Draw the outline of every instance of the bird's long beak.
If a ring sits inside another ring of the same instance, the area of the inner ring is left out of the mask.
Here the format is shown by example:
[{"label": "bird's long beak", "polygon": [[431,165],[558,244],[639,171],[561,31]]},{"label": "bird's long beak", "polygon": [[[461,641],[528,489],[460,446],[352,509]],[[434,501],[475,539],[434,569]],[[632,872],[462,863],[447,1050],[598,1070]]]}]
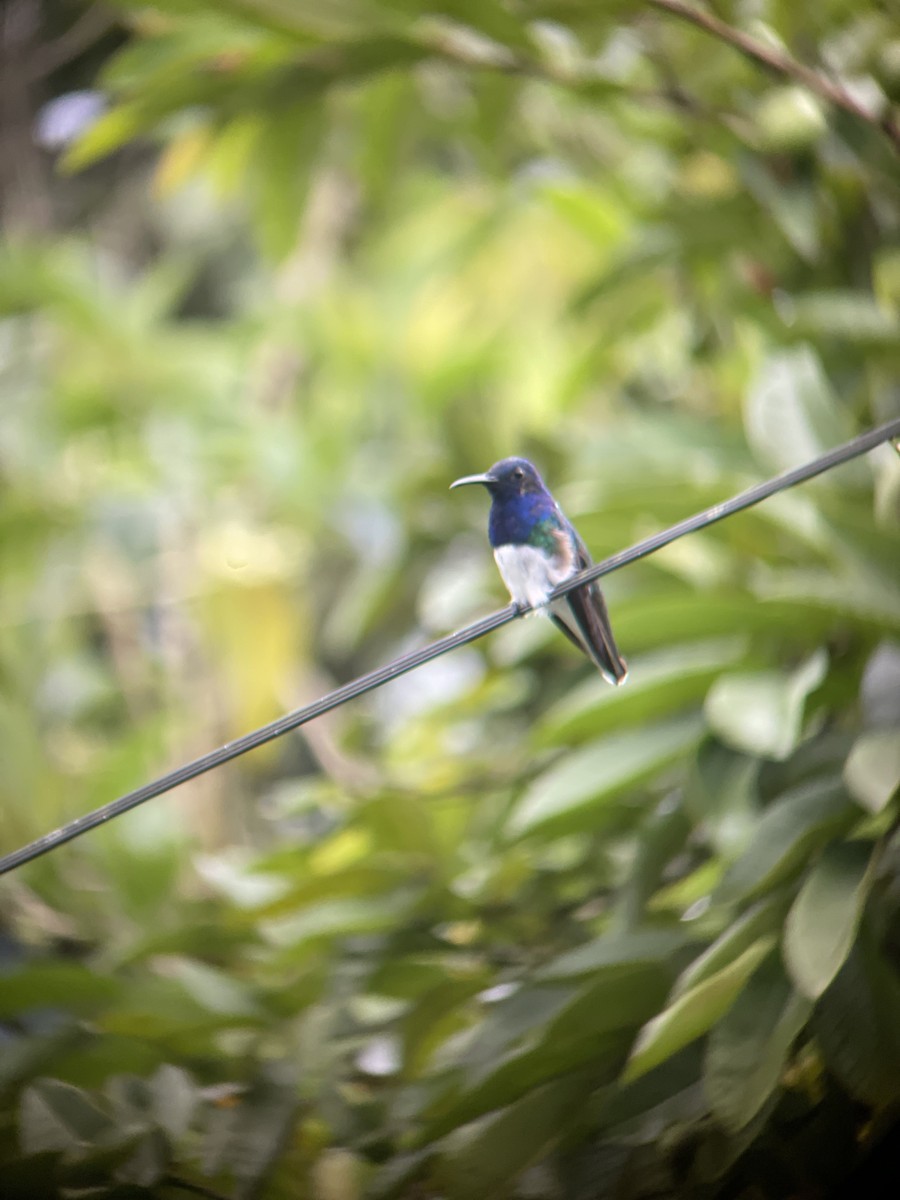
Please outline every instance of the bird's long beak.
[{"label": "bird's long beak", "polygon": [[487,485],[496,481],[494,476],[489,473],[484,473],[459,478],[450,485],[451,490],[464,485],[476,484]]}]

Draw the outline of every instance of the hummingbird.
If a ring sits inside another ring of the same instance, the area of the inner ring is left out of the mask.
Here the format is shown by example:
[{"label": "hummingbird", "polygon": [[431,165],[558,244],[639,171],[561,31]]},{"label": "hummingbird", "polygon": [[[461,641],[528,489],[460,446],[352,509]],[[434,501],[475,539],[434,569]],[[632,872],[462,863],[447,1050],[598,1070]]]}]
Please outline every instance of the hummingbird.
[{"label": "hummingbird", "polygon": [[470,484],[484,485],[492,496],[488,532],[497,566],[516,606],[544,609],[559,629],[594,663],[608,682],[618,686],[627,678],[627,666],[616,646],[603,596],[596,582],[588,583],[547,604],[555,588],[593,563],[583,541],[557,504],[534,465],[525,458],[511,457],[497,462],[484,473],[460,478],[451,484],[451,489]]}]

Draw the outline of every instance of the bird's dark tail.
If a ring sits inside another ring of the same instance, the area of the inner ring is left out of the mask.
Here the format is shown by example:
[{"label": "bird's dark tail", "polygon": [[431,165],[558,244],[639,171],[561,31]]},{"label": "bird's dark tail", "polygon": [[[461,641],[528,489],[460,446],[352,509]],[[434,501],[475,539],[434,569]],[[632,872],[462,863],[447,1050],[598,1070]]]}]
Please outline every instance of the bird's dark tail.
[{"label": "bird's dark tail", "polygon": [[608,682],[616,686],[625,682],[628,672],[627,665],[616,645],[603,595],[595,582],[574,590],[563,599],[551,604],[550,617],[566,636],[593,661]]}]

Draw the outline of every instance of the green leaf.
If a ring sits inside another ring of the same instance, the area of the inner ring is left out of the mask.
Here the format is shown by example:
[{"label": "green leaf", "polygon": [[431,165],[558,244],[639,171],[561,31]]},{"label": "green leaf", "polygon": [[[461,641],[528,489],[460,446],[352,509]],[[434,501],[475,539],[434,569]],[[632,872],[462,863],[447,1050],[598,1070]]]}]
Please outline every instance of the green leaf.
[{"label": "green leaf", "polygon": [[262,128],[257,145],[261,169],[258,173],[256,196],[258,233],[265,252],[273,261],[282,258],[290,251],[298,239],[314,160],[324,136],[324,119],[321,105],[306,98],[287,107],[277,118],[270,118]]},{"label": "green leaf", "polygon": [[3,976],[0,991],[0,1017],[22,1017],[31,1009],[59,1007],[73,1013],[88,1014],[109,1003],[120,993],[120,987],[116,980],[99,974],[77,964],[51,960],[31,964]]},{"label": "green leaf", "polygon": [[797,988],[810,999],[817,999],[829,985],[843,964],[853,943],[871,881],[874,859],[871,845],[864,842],[846,842],[827,846],[807,877],[787,917],[783,949],[786,966]]},{"label": "green leaf", "polygon": [[409,906],[409,896],[402,894],[363,898],[342,898],[311,904],[294,915],[270,919],[264,922],[263,928],[266,935],[275,944],[296,947],[304,943],[336,937],[386,931],[394,927],[399,917]]},{"label": "green leaf", "polygon": [[19,1124],[22,1147],[27,1154],[36,1154],[46,1151],[68,1151],[87,1143],[93,1143],[114,1129],[110,1119],[79,1089],[52,1079],[38,1080],[24,1091],[20,1103]]},{"label": "green leaf", "polygon": [[767,88],[755,112],[755,119],[759,124],[760,144],[767,151],[795,151],[819,140],[828,128],[822,102],[806,88],[796,85]]},{"label": "green leaf", "polygon": [[826,778],[815,780],[790,791],[767,807],[760,818],[748,847],[727,872],[718,891],[717,899],[728,900],[761,894],[795,873],[814,850],[851,826],[857,818],[857,811],[839,780]]},{"label": "green leaf", "polygon": [[897,314],[880,305],[870,293],[860,291],[824,290],[789,296],[780,301],[779,310],[792,334],[801,337],[812,337],[825,342],[836,339],[871,348],[883,347],[895,349],[900,341],[900,319]]},{"label": "green leaf", "polygon": [[268,1075],[255,1081],[234,1108],[214,1109],[210,1115],[210,1123],[202,1148],[204,1172],[208,1174],[227,1169],[239,1183],[237,1195],[242,1198],[258,1195],[260,1182],[283,1149],[295,1121],[300,1100],[294,1078],[281,1079],[276,1071],[270,1069]]},{"label": "green leaf", "polygon": [[876,814],[882,811],[900,787],[900,734],[894,729],[882,729],[861,735],[853,744],[843,768],[843,778],[853,798],[871,813]]},{"label": "green leaf", "polygon": [[622,1082],[626,1083],[644,1074],[708,1031],[728,1010],[753,972],[775,943],[775,936],[769,935],[754,942],[736,959],[719,971],[680,995],[657,1016],[644,1026],[638,1036],[622,1076]]},{"label": "green leaf", "polygon": [[690,990],[722,969],[737,958],[751,945],[762,938],[780,931],[790,903],[788,895],[776,894],[754,904],[732,922],[715,941],[687,966],[676,981],[672,993],[673,999]]},{"label": "green leaf", "polygon": [[543,980],[567,979],[606,970],[627,969],[636,964],[668,961],[679,950],[683,948],[686,938],[682,930],[642,929],[630,932],[606,935],[555,958],[538,970],[535,978]]},{"label": "green leaf", "polygon": [[437,1104],[422,1133],[429,1141],[491,1110],[505,1106],[552,1078],[592,1063],[598,1078],[604,1071],[611,1079],[627,1049],[635,1028],[654,1013],[664,1001],[671,974],[658,963],[645,962],[602,972],[573,989],[527,989],[492,1011],[466,1053],[466,1071],[458,1089]]},{"label": "green leaf", "polygon": [[180,982],[189,996],[199,1005],[211,1013],[256,1018],[262,1016],[262,1010],[250,991],[242,982],[228,974],[203,963],[186,959],[172,959],[169,965],[169,975]]},{"label": "green leaf", "polygon": [[755,971],[731,1008],[710,1034],[705,1058],[704,1085],[714,1113],[728,1131],[738,1132],[757,1114],[778,1084],[788,1052],[811,1012],[811,1002],[794,991],[785,975],[777,954],[767,956]]},{"label": "green leaf", "polygon": [[76,172],[119,149],[145,131],[155,118],[150,118],[142,105],[131,103],[123,103],[103,114],[85,130],[62,159],[62,168],[67,171]]},{"label": "green leaf", "polygon": [[544,1085],[510,1106],[456,1131],[443,1143],[437,1172],[444,1192],[453,1200],[484,1200],[504,1191],[527,1167],[541,1158],[568,1128],[594,1085],[590,1072],[578,1072]]},{"label": "green leaf", "polygon": [[641,649],[659,646],[669,646],[684,641],[733,636],[737,629],[743,634],[790,635],[805,644],[818,644],[834,622],[831,614],[812,598],[773,599],[740,593],[682,594],[665,591],[637,596],[615,616],[617,638],[623,646]]},{"label": "green leaf", "polygon": [[369,1200],[392,1200],[412,1194],[410,1186],[423,1172],[424,1168],[434,1153],[433,1148],[427,1147],[411,1152],[394,1154],[371,1175],[368,1181],[365,1193]]},{"label": "green leaf", "polygon": [[159,1067],[149,1083],[153,1101],[153,1109],[156,1121],[174,1140],[183,1137],[188,1129],[199,1099],[198,1089],[186,1071],[172,1064],[166,1063]]},{"label": "green leaf", "polygon": [[744,752],[778,760],[785,760],[799,743],[802,733],[805,704],[808,697],[823,681],[827,668],[827,656],[824,650],[819,650],[793,672],[787,675],[774,671],[728,675],[719,678],[707,696],[705,712],[712,727],[726,743]]},{"label": "green leaf", "polygon": [[709,686],[722,671],[735,666],[745,655],[746,639],[733,637],[669,648],[643,660],[629,661],[628,688],[613,690],[601,679],[592,679],[572,692],[547,712],[538,731],[539,744],[554,744],[580,741],[611,729],[658,718],[695,704],[704,697]]},{"label": "green leaf", "polygon": [[[818,358],[809,347],[803,346],[773,355],[763,365],[748,395],[745,411],[745,425],[749,442],[764,461],[780,472],[798,466],[851,437],[855,431],[847,409],[840,402],[832,389]],[[867,466],[857,463],[848,465],[827,477],[828,485],[833,486],[841,480],[865,484],[869,477]]]},{"label": "green leaf", "polygon": [[741,170],[746,187],[765,211],[767,219],[771,221],[798,255],[810,262],[815,261],[820,253],[821,227],[816,190],[808,179],[782,181],[766,163],[762,155],[745,156],[741,163]]},{"label": "green leaf", "polygon": [[649,900],[660,886],[665,868],[684,847],[692,830],[692,826],[681,795],[669,795],[663,799],[641,825],[634,857],[628,879],[619,892],[612,921],[614,927],[633,929],[640,923]]},{"label": "green leaf", "polygon": [[625,790],[650,779],[665,767],[688,753],[702,737],[702,722],[693,715],[633,731],[610,735],[568,755],[533,783],[513,811],[507,826],[507,835],[514,839],[540,830],[556,833],[594,826],[603,805]]},{"label": "green leaf", "polygon": [[859,935],[840,971],[817,1003],[813,1020],[816,1037],[828,1065],[854,1096],[868,1105],[885,1106],[900,1100],[900,984],[895,967],[882,956],[873,935],[864,922]]}]

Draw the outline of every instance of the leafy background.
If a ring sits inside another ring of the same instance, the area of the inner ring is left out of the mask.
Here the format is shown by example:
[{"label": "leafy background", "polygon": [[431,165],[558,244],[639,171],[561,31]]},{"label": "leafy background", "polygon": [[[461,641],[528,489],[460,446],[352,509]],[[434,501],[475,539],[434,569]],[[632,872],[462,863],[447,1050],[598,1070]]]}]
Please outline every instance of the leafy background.
[{"label": "leafy background", "polygon": [[[183,0],[91,6],[13,0],[2,19],[4,245],[0,259],[0,572],[0,846],[5,852],[163,771],[500,604],[504,597],[484,540],[485,497],[446,493],[449,481],[514,451],[535,457],[598,558],[897,413],[900,317],[900,183],[894,103],[900,96],[900,37],[893,3],[718,3],[715,37],[672,0],[649,4],[386,0]],[[889,447],[617,573],[605,586],[631,681],[613,692],[540,620],[517,623],[0,880],[0,1165],[4,1196],[543,1198],[871,1195],[896,1167],[900,1094],[900,840],[895,829],[900,768],[900,459]]]}]

